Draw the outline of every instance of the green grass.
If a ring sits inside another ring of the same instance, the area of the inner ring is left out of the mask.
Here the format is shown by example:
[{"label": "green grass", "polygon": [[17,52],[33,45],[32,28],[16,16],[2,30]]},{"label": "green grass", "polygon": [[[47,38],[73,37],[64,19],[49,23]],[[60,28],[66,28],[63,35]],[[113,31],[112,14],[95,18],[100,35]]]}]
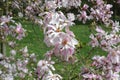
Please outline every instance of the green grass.
[{"label": "green grass", "polygon": [[42,29],[41,30],[40,26],[37,25],[32,23],[33,22],[28,21],[30,22],[26,21],[22,21],[21,23],[24,28],[25,30],[26,28],[26,37],[24,38],[20,41],[18,41],[19,47],[29,46],[28,47],[28,49],[30,53],[36,53],[38,55],[39,59],[42,59],[44,57],[44,53],[49,50],[51,49],[47,47],[43,41],[44,37]]},{"label": "green grass", "polygon": [[[75,78],[72,76],[78,77],[78,75],[80,72],[80,70],[82,67],[90,65],[91,61],[92,61],[91,59],[94,55],[98,54],[103,55],[106,53],[104,52],[102,52],[101,49],[97,48],[93,50],[91,46],[88,45],[88,44],[90,41],[89,36],[91,32],[90,31],[89,27],[88,26],[90,25],[86,24],[88,25],[80,24],[76,24],[78,25],[75,25],[70,28],[74,33],[76,35],[76,39],[79,40],[80,44],[81,45],[77,48],[76,55],[79,61],[78,63],[71,64],[61,61],[54,57],[55,62],[56,62],[55,66],[56,70],[56,73],[60,74],[63,78],[63,80],[80,80],[82,79]],[[22,24],[25,29],[27,30],[26,32],[26,36],[23,40],[19,41],[18,42],[20,48],[25,47],[27,44],[29,52],[31,53],[35,53],[37,56],[38,54],[37,59],[39,60],[44,58],[44,53],[45,53],[51,49],[47,47],[43,41],[44,37],[43,32],[40,26],[35,24],[34,24],[30,21],[19,20]]]}]

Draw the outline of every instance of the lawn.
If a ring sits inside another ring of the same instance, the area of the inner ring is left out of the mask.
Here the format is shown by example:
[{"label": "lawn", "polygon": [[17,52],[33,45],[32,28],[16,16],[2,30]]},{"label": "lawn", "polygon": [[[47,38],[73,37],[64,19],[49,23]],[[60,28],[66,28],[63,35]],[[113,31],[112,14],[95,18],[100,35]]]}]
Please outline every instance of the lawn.
[{"label": "lawn", "polygon": [[[79,79],[78,78],[79,74],[82,67],[90,65],[92,60],[91,59],[95,54],[104,55],[105,52],[102,52],[99,48],[95,48],[95,49],[91,47],[88,43],[90,42],[89,36],[91,32],[89,26],[89,24],[82,24],[76,23],[78,24],[74,25],[70,28],[74,33],[76,36],[76,38],[79,42],[79,46],[77,46],[76,57],[77,55],[78,62],[73,64],[71,64],[61,61],[58,59],[54,57],[52,58],[55,60],[56,64],[55,63],[56,72],[62,76],[63,78],[63,80],[81,80]],[[27,44],[29,52],[31,53],[35,53],[37,56],[38,54],[37,59],[39,60],[44,58],[44,53],[45,53],[51,49],[47,47],[43,41],[44,37],[43,32],[40,26],[35,24],[30,21],[19,20],[22,24],[25,29],[27,30],[26,32],[26,36],[23,40],[19,41],[18,42],[20,48],[25,47]]]}]

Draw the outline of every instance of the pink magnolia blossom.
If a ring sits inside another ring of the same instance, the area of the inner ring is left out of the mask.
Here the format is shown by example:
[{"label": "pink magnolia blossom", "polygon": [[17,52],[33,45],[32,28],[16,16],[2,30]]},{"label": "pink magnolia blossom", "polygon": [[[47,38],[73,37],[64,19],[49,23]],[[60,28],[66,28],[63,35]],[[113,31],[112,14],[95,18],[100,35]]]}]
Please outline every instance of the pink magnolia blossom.
[{"label": "pink magnolia blossom", "polygon": [[18,34],[16,38],[19,40],[21,40],[24,36],[25,38],[25,30],[23,29],[21,24],[19,24],[21,23],[17,24],[17,26],[15,30],[17,34]]},{"label": "pink magnolia blossom", "polygon": [[2,25],[11,21],[15,22],[11,19],[13,18],[9,16],[2,16],[0,19],[1,24],[0,25]]},{"label": "pink magnolia blossom", "polygon": [[117,0],[117,3],[120,4],[120,0]]},{"label": "pink magnolia blossom", "polygon": [[61,76],[57,74],[54,74],[51,72],[55,70],[54,65],[53,67],[54,62],[52,62],[44,60],[40,60],[37,65],[37,74],[39,79],[44,80],[61,80],[63,78]]},{"label": "pink magnolia blossom", "polygon": [[84,79],[82,80],[87,80],[85,79],[91,80],[95,80],[93,79],[98,80],[102,80],[101,77],[95,74],[93,74],[87,73],[89,74],[85,74],[83,75]]},{"label": "pink magnolia blossom", "polygon": [[64,59],[62,60],[69,61],[69,58],[72,57],[75,51],[75,45],[79,44],[78,43],[78,42],[75,38],[68,36],[70,35],[65,34],[63,35],[61,35],[62,40],[61,41],[61,42],[55,45],[55,49],[54,52],[55,50],[55,55],[60,55],[61,57],[62,58]]},{"label": "pink magnolia blossom", "polygon": [[84,4],[82,8],[82,10],[86,10],[85,11],[90,7],[86,4]]},{"label": "pink magnolia blossom", "polygon": [[79,21],[82,21],[84,24],[88,18],[86,11],[81,11],[80,14],[77,15]]},{"label": "pink magnolia blossom", "polygon": [[75,15],[73,13],[69,13],[67,14],[68,20],[73,21],[75,20]]},{"label": "pink magnolia blossom", "polygon": [[92,34],[91,33],[90,38],[93,40],[89,43],[93,46],[91,47],[95,47],[99,45],[99,43],[97,39],[98,38],[94,38],[96,37]]},{"label": "pink magnolia blossom", "polygon": [[57,3],[56,5],[55,1],[46,1],[45,4],[46,9],[49,10],[55,10],[57,7]]}]

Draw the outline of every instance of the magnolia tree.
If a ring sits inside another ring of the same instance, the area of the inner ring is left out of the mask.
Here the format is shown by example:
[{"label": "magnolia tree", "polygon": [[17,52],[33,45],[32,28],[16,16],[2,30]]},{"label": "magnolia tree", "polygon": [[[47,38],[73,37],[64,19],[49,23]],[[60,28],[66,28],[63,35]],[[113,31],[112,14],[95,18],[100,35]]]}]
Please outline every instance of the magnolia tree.
[{"label": "magnolia tree", "polygon": [[[32,20],[36,23],[40,25],[43,30],[44,38],[44,42],[48,47],[52,47],[50,51],[46,51],[45,55],[45,59],[43,60],[38,61],[37,66],[31,64],[37,62],[35,54],[29,54],[28,51],[27,46],[19,50],[16,48],[16,44],[15,39],[21,40],[25,35],[25,29],[23,29],[21,24],[14,21],[13,21],[11,17],[7,16],[3,16],[0,18],[1,26],[0,24],[1,35],[0,33],[1,38],[1,42],[5,42],[7,44],[11,47],[11,49],[9,57],[6,56],[2,54],[0,54],[0,63],[2,68],[0,71],[0,78],[4,80],[8,80],[10,79],[12,80],[18,77],[23,79],[27,76],[30,76],[26,79],[29,79],[31,76],[33,79],[44,80],[60,80],[65,79],[55,72],[54,73],[55,69],[53,65],[55,63],[52,58],[53,55],[60,59],[58,60],[64,61],[71,64],[79,62],[79,59],[75,56],[76,52],[76,47],[79,43],[79,41],[75,38],[75,34],[70,30],[70,27],[75,24],[74,21],[77,20],[82,22],[85,24],[89,19],[96,32],[92,33],[92,31],[90,37],[91,40],[89,44],[94,48],[95,47],[101,48],[101,49],[107,53],[109,53],[105,56],[102,56],[96,55],[92,58],[93,62],[89,66],[85,66],[78,75],[78,77],[72,78],[68,78],[71,80],[77,78],[75,79],[86,80],[119,80],[120,78],[120,52],[119,47],[120,38],[119,31],[120,29],[119,22],[115,21],[114,22],[111,18],[113,13],[110,9],[112,8],[112,5],[108,4],[102,0],[90,0],[85,4],[84,2],[83,4],[81,0],[36,0],[32,2],[30,1],[27,5],[25,11],[25,16]],[[110,29],[110,31],[105,31],[103,26]],[[19,8],[19,1],[18,4],[14,4],[13,6],[17,6]],[[73,13],[72,9],[76,10],[76,13]],[[17,55],[18,55],[22,56],[16,59]],[[32,66],[29,70],[28,66]],[[11,39],[12,36],[12,41]]]}]

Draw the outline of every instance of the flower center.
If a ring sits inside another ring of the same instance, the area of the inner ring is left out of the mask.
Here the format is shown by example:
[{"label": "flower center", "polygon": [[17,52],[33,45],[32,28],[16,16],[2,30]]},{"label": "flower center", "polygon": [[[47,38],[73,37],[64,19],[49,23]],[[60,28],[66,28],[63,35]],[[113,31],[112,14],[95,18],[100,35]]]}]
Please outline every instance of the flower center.
[{"label": "flower center", "polygon": [[62,44],[65,45],[67,44],[67,40],[66,39],[62,41]]},{"label": "flower center", "polygon": [[116,56],[116,53],[114,52],[113,51],[112,56]]},{"label": "flower center", "polygon": [[56,32],[60,32],[61,31],[59,27],[56,31]]}]

